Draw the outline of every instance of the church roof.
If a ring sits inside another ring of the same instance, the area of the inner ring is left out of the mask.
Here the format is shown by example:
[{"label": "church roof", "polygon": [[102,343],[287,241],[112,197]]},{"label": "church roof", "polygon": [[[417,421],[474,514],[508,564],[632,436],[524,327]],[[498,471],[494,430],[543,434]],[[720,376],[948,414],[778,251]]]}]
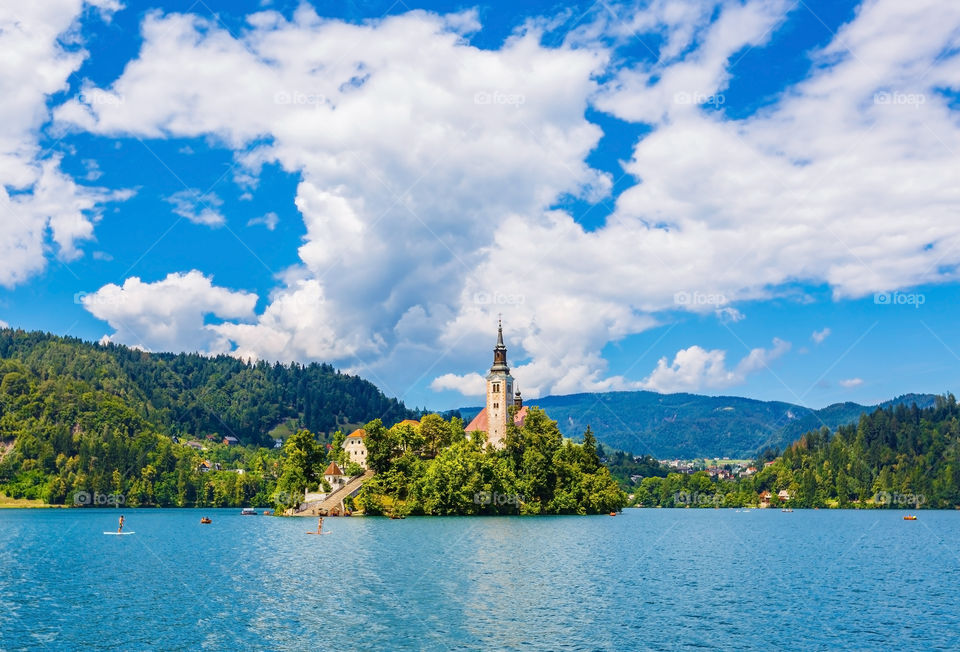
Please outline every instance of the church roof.
[{"label": "church roof", "polygon": [[[489,421],[486,408],[483,408],[465,429],[465,432],[482,431],[489,432]],[[524,406],[514,414],[514,424],[518,427],[522,427],[528,412],[528,407]]]},{"label": "church roof", "polygon": [[514,418],[514,422],[517,427],[522,428],[524,424],[526,418],[528,414],[528,406],[523,406],[515,413]]},{"label": "church roof", "polygon": [[343,473],[335,462],[331,462],[327,468],[324,473],[325,476],[339,476],[343,475]]},{"label": "church roof", "polygon": [[465,432],[480,431],[488,432],[488,420],[486,408],[483,408],[465,428]]}]

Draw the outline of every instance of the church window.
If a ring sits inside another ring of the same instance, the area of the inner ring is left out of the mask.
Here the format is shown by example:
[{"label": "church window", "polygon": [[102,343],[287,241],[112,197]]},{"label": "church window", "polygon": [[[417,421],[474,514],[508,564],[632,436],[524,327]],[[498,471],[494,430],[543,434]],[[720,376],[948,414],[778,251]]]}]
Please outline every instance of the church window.
[{"label": "church window", "polygon": [[493,392],[495,393],[499,393],[500,389],[500,384],[498,383],[494,383],[493,386]]},{"label": "church window", "polygon": [[499,403],[494,402],[493,407],[494,409],[498,409],[499,407]]}]

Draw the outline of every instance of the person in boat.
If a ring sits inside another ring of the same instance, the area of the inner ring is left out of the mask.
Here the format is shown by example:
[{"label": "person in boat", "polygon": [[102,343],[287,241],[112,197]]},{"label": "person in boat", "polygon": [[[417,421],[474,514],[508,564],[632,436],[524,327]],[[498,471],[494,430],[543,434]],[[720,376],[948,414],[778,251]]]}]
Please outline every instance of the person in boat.
[{"label": "person in boat", "polygon": [[124,517],[122,514],[119,518],[119,522],[118,533],[121,533],[123,529],[124,523]]},{"label": "person in boat", "polygon": [[323,518],[319,516],[318,521],[318,527],[317,534],[322,534]]}]

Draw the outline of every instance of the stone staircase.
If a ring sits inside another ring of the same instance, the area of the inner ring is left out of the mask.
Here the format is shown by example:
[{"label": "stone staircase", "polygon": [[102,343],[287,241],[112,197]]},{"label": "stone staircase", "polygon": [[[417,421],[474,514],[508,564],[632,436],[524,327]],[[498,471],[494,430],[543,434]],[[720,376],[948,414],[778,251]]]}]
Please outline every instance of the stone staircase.
[{"label": "stone staircase", "polygon": [[365,482],[374,476],[374,471],[368,470],[363,475],[354,477],[345,485],[331,494],[324,501],[315,501],[301,505],[294,515],[299,516],[328,516],[335,510],[343,511],[343,502],[346,498],[359,490]]}]

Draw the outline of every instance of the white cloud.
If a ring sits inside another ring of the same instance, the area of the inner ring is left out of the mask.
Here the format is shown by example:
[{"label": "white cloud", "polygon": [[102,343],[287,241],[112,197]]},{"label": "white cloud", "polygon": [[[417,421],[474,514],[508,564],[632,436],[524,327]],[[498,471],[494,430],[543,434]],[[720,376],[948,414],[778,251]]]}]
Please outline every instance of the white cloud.
[{"label": "white cloud", "polygon": [[811,339],[817,344],[821,343],[831,334],[831,330],[828,326],[819,331],[814,331],[811,335]]},{"label": "white cloud", "polygon": [[864,381],[860,378],[855,378],[840,380],[839,383],[842,387],[847,388],[854,388],[862,385]]},{"label": "white cloud", "polygon": [[456,391],[465,396],[472,397],[485,395],[486,380],[479,374],[475,372],[467,374],[459,375],[448,373],[434,379],[429,387],[435,391],[440,391],[451,390]]},{"label": "white cloud", "polygon": [[660,359],[654,371],[640,384],[645,389],[663,392],[679,392],[726,388],[743,383],[749,374],[765,369],[768,365],[788,351],[790,347],[789,343],[775,338],[771,349],[755,348],[732,369],[726,366],[726,351],[718,349],[707,350],[695,345],[677,352],[672,362],[665,357]]},{"label": "white cloud", "polygon": [[124,101],[89,104],[78,98],[58,108],[57,119],[98,133],[147,137],[213,135],[243,152],[240,159],[251,175],[271,161],[301,175],[295,201],[307,228],[299,269],[290,271],[257,325],[222,325],[219,332],[235,341],[238,350],[270,358],[299,359],[319,355],[361,366],[355,355],[387,360],[398,346],[436,345],[439,336],[397,327],[412,309],[450,316],[481,250],[492,245],[499,226],[514,212],[535,214],[564,194],[596,198],[608,192],[611,180],[583,162],[602,136],[600,129],[583,118],[589,96],[598,89],[592,75],[604,67],[606,54],[588,50],[542,48],[537,32],[514,36],[497,52],[467,46],[459,32],[477,27],[473,14],[438,16],[420,11],[359,25],[321,19],[304,5],[290,22],[272,11],[253,15],[241,43],[212,21],[189,15],[148,15],[143,24],[144,49],[105,93]]},{"label": "white cloud", "polygon": [[260,217],[252,218],[247,222],[247,226],[263,225],[270,231],[274,231],[279,221],[279,217],[276,213],[271,211]]},{"label": "white cloud", "polygon": [[[815,53],[812,75],[753,117],[735,121],[670,99],[681,88],[712,96],[725,90],[726,76],[713,62],[724,62],[746,44],[760,42],[780,18],[753,2],[737,11],[755,12],[748,32],[713,33],[731,24],[719,21],[705,31],[699,47],[633,77],[625,72],[599,94],[598,105],[627,120],[650,120],[655,130],[639,142],[627,169],[640,183],[623,193],[604,227],[587,233],[567,215],[516,216],[498,230],[496,240],[467,282],[466,298],[485,288],[527,297],[521,306],[510,306],[510,319],[548,343],[537,348],[523,346],[540,367],[544,359],[556,359],[552,371],[528,380],[551,392],[571,381],[585,388],[600,386],[583,366],[602,374],[606,366],[596,353],[607,343],[645,328],[642,316],[676,309],[675,294],[705,297],[705,302],[680,307],[693,311],[788,294],[796,282],[830,283],[838,300],[891,288],[954,280],[960,268],[960,222],[954,219],[960,193],[951,176],[960,142],[960,128],[936,85],[960,89],[960,65],[953,39],[960,17],[960,5],[943,13],[931,2],[914,5],[883,1],[868,4],[823,53]],[[874,94],[883,87],[916,92],[916,79],[923,79],[924,105],[874,104]],[[479,310],[464,300],[455,330],[497,310]],[[839,43],[849,43],[857,55],[840,56]],[[916,51],[901,47],[903,40],[923,43]],[[701,83],[687,83],[691,66]]]},{"label": "white cloud", "polygon": [[[466,372],[465,360],[482,360],[496,312],[504,312],[518,379],[534,394],[635,387],[638,381],[607,375],[604,346],[669,320],[676,292],[724,299],[678,308],[738,317],[734,303],[786,294],[795,283],[829,283],[837,299],[917,284],[955,280],[960,263],[959,189],[953,177],[960,126],[938,89],[960,89],[955,29],[960,23],[960,7],[930,0],[866,2],[827,48],[812,54],[811,73],[753,116],[732,120],[699,104],[718,104],[730,81],[730,59],[769,40],[792,4],[784,2],[656,2],[646,9],[585,26],[559,49],[542,47],[535,22],[496,51],[471,48],[460,31],[477,29],[475,13],[446,17],[417,11],[359,25],[321,19],[305,5],[289,20],[272,11],[252,15],[239,41],[212,21],[187,14],[146,15],[141,54],[104,93],[117,102],[69,101],[55,112],[59,121],[104,134],[146,137],[213,137],[234,150],[249,176],[272,162],[301,176],[295,201],[307,229],[297,269],[289,270],[257,322],[210,327],[242,353],[280,359],[324,357],[392,378],[409,358],[397,352],[418,350],[428,366],[449,350],[460,352],[444,364]],[[625,170],[639,182],[622,194],[603,226],[587,233],[569,214],[548,209],[568,193],[594,201],[609,192],[610,179],[584,163],[602,134],[583,117],[590,101],[602,111],[653,127],[637,144]],[[689,346],[642,381],[660,387],[711,387],[740,382],[783,348],[777,344],[728,368],[724,352]],[[611,57],[597,30],[625,40],[635,31],[663,44],[658,59],[603,77]],[[411,329],[429,314],[431,326]]]},{"label": "white cloud", "polygon": [[173,212],[195,224],[208,226],[216,228],[225,224],[226,219],[218,209],[222,206],[223,202],[214,192],[203,194],[197,189],[186,189],[177,192],[164,199],[173,206]]},{"label": "white cloud", "polygon": [[[75,47],[66,48],[64,43],[77,44],[72,26],[84,7],[80,0],[53,0],[42,3],[0,4],[0,93],[3,98],[0,108],[0,215],[0,285],[10,287],[21,283],[46,267],[48,254],[53,253],[67,262],[80,255],[79,244],[91,238],[103,203],[125,199],[129,193],[80,186],[60,170],[60,156],[45,154],[39,143],[40,129],[49,118],[47,102],[49,96],[67,88],[67,78],[78,69],[88,53]],[[102,15],[108,16],[117,3],[98,2]]]},{"label": "white cloud", "polygon": [[121,287],[110,283],[94,293],[78,296],[80,303],[94,316],[109,323],[114,330],[108,340],[134,345],[152,351],[197,351],[207,353],[221,353],[229,350],[229,345],[219,334],[217,325],[204,323],[208,316],[224,319],[252,319],[258,298],[255,294],[213,286],[212,279],[195,270],[184,274],[172,273],[162,280],[152,283],[145,283],[136,277],[128,278]]},{"label": "white cloud", "polygon": [[737,309],[730,306],[726,306],[716,310],[716,314],[722,323],[735,323],[745,319],[745,315]]},{"label": "white cloud", "polygon": [[3,329],[9,328],[9,324],[5,321],[4,320],[0,320],[0,328],[5,328]]}]

